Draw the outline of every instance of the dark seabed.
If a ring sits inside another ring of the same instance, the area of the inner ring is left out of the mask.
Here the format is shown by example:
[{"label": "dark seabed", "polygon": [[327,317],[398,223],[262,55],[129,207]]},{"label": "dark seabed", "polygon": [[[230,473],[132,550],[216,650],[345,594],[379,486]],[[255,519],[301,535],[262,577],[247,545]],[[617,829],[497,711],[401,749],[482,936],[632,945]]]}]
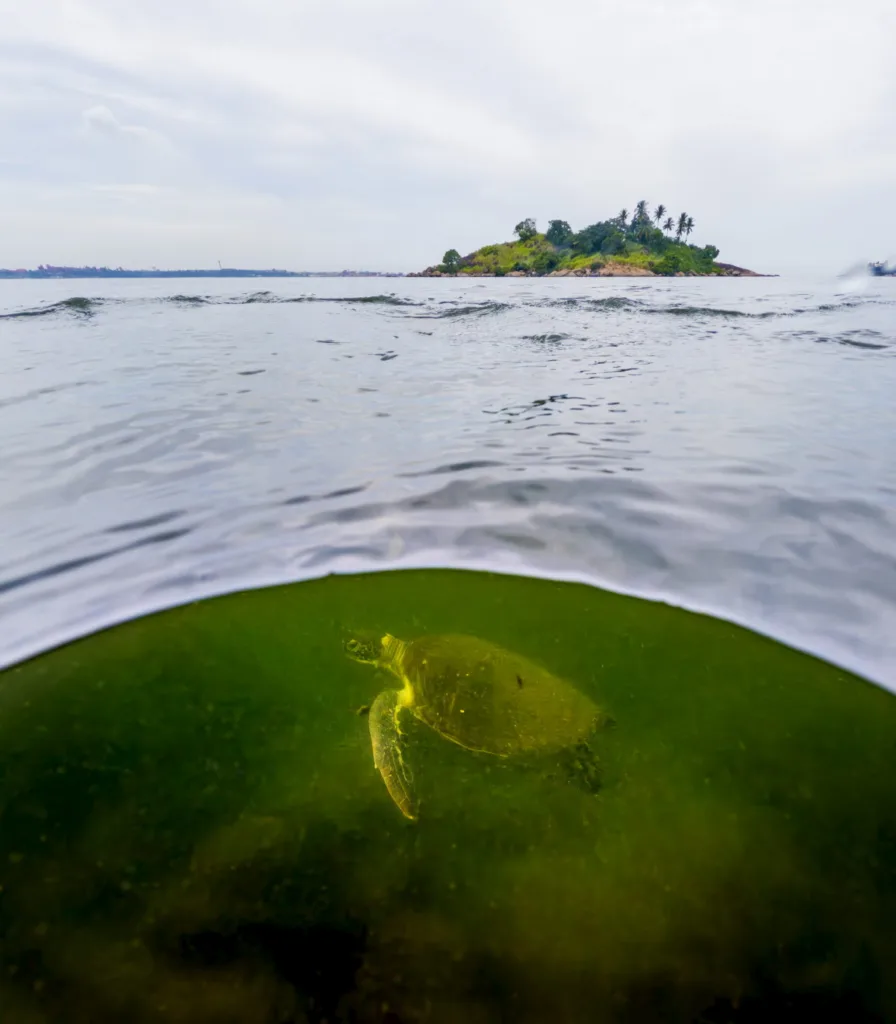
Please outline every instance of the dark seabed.
[{"label": "dark seabed", "polygon": [[[191,295],[172,295],[171,282],[16,282],[0,286],[0,428],[4,440],[0,512],[0,685],[0,1002],[4,1024],[139,1022],[695,1021],[896,1020],[896,702],[896,402],[896,292],[889,281],[686,280],[277,281],[274,292],[234,294],[228,282],[189,282]],[[405,749],[420,794],[420,820],[404,820],[374,768],[365,706],[395,679],[343,657],[345,631],[475,635],[533,659],[604,708],[616,723],[593,736],[603,782],[596,795],[569,783],[562,752],[530,760],[469,752],[412,720]]]}]

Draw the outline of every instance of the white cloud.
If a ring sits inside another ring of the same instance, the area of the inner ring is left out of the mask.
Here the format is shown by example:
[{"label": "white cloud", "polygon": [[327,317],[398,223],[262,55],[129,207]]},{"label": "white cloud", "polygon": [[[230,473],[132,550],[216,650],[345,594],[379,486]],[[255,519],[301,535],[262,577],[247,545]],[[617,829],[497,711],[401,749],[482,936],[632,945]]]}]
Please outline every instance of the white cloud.
[{"label": "white cloud", "polygon": [[83,111],[82,116],[87,130],[96,130],[109,135],[117,135],[122,131],[122,127],[107,106],[99,105]]},{"label": "white cloud", "polygon": [[97,133],[108,138],[130,138],[157,149],[172,150],[171,142],[162,134],[142,125],[122,124],[106,105],[96,105],[82,112],[82,120],[87,133]]},{"label": "white cloud", "polygon": [[[431,262],[450,244],[464,250],[502,236],[523,215],[562,216],[576,224],[607,216],[642,197],[693,212],[698,238],[721,245],[724,257],[770,269],[810,262],[835,266],[892,247],[896,216],[881,198],[891,185],[896,157],[896,74],[890,54],[896,20],[891,0],[755,0],[739,7],[700,0],[632,0],[612,6],[581,0],[550,6],[539,0],[458,0],[450,6],[426,0],[198,0],[188,4],[159,0],[149,8],[106,0],[45,0],[40,6],[8,5],[0,54],[0,177],[29,197],[34,218],[52,193],[59,239],[31,258],[27,236],[0,235],[0,264],[50,260],[102,261],[105,244],[131,264],[173,262],[203,262],[225,240],[235,262],[330,267],[361,263],[403,270]],[[109,188],[130,188],[131,246],[119,230],[122,193]],[[93,228],[83,228],[84,191],[92,197]],[[263,238],[246,210],[267,210]],[[164,238],[176,239],[166,259]]]}]

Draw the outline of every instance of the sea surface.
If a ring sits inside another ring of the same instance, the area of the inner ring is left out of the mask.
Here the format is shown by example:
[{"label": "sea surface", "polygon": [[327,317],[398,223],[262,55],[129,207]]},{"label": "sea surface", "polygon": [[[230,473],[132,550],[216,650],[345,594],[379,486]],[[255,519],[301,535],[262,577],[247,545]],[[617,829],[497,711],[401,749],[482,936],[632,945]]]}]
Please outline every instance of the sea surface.
[{"label": "sea surface", "polygon": [[8,663],[111,622],[209,594],[327,574],[415,566],[470,567],[585,581],[714,613],[794,644],[892,688],[896,681],[896,280],[777,279],[259,281],[266,291],[242,292],[243,281],[187,281],[179,296],[168,281],[0,282],[0,435],[3,439],[0,504],[0,663]]},{"label": "sea surface", "polygon": [[[0,664],[0,1017],[11,1024],[477,1024],[562,1022],[704,1024],[896,1020],[896,409],[896,281],[779,279],[259,281],[269,291],[235,291],[232,282],[110,282],[0,283]],[[422,647],[417,661],[360,664],[345,656],[354,637],[368,644],[389,634]],[[398,768],[416,818],[403,815],[388,765]],[[382,708],[404,702],[391,726]]]}]

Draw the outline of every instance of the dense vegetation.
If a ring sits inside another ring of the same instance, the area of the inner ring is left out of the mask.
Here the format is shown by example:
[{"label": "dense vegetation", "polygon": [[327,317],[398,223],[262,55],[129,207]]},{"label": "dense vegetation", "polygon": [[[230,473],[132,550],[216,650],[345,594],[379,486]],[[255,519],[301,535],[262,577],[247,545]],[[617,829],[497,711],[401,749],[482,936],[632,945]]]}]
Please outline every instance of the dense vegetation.
[{"label": "dense vegetation", "polygon": [[463,257],[454,249],[447,251],[441,264],[429,270],[447,274],[492,274],[500,276],[515,272],[542,275],[558,271],[596,273],[604,268],[622,270],[626,266],[662,275],[726,273],[726,267],[715,263],[719,250],[713,245],[699,247],[687,242],[694,227],[693,218],[684,212],[676,219],[670,216],[665,206],[659,205],[651,214],[647,201],[637,202],[633,216],[624,208],[615,218],[588,225],[575,233],[565,220],[550,220],[547,232],[539,233],[533,218],[525,219],[515,226],[516,240],[487,246]]}]

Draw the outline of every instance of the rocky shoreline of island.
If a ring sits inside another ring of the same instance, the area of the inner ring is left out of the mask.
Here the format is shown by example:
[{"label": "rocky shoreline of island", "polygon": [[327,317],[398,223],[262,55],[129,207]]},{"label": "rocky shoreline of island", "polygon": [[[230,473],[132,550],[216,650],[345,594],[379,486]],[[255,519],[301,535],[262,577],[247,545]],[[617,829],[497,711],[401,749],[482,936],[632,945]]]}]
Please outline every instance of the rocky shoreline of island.
[{"label": "rocky shoreline of island", "polygon": [[494,272],[472,270],[462,275],[441,270],[438,266],[431,267],[421,272],[412,272],[404,275],[408,277],[455,277],[459,276],[474,277],[599,277],[656,277],[663,276],[686,277],[773,277],[778,275],[764,274],[730,264],[714,264],[718,268],[708,272],[688,271],[678,271],[670,275],[663,275],[644,267],[615,263],[611,261],[597,270],[592,270],[583,268],[554,270],[546,274],[538,274],[533,271],[512,270],[503,274]]},{"label": "rocky shoreline of island", "polygon": [[407,277],[760,277],[771,276],[717,260],[719,249],[713,245],[696,246],[688,241],[694,228],[694,219],[684,211],[677,219],[668,215],[667,208],[661,204],[651,211],[646,200],[637,202],[632,216],[625,208],[614,218],[594,223],[575,232],[565,220],[551,220],[545,233],[539,233],[535,219],[528,218],[516,224],[513,241],[487,245],[463,257],[455,248],[447,250],[441,262]]}]

